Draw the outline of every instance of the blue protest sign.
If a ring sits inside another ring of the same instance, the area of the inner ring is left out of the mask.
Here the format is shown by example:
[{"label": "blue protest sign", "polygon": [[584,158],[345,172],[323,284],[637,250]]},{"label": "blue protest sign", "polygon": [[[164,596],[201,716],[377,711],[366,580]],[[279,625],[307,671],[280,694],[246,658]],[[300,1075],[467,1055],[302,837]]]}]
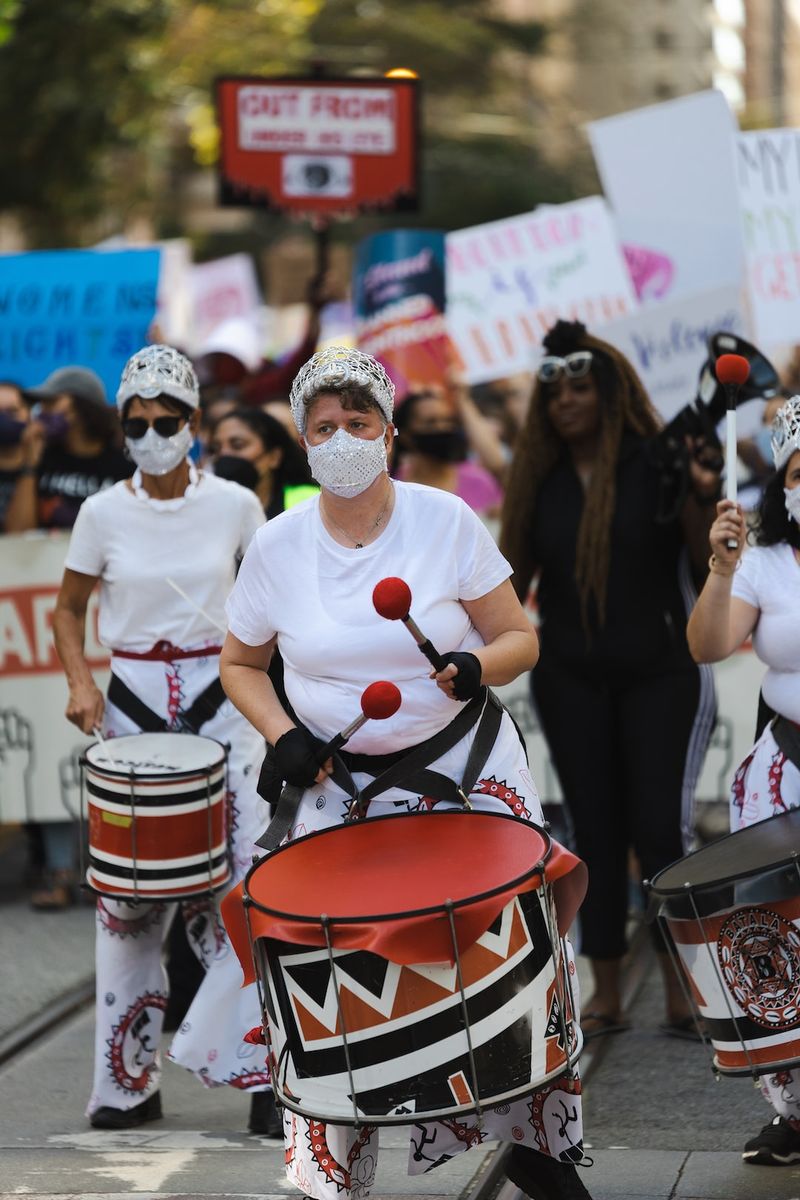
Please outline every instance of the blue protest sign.
[{"label": "blue protest sign", "polygon": [[71,365],[91,367],[104,381],[109,401],[113,402],[123,365],[128,357],[147,342],[147,333],[155,315],[160,257],[157,248],[117,251],[70,250],[0,255],[0,378],[12,380],[26,387],[37,386],[57,367]]}]

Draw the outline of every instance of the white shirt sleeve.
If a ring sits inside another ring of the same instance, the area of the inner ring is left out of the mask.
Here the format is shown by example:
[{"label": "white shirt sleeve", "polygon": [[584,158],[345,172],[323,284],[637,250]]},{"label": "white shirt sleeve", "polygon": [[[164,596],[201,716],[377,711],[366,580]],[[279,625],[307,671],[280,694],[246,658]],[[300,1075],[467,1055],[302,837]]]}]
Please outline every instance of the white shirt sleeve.
[{"label": "white shirt sleeve", "polygon": [[739,567],[734,574],[731,593],[733,597],[741,599],[755,608],[761,608],[758,593],[760,555],[755,548],[749,548],[744,553]]},{"label": "white shirt sleeve", "polygon": [[106,559],[105,549],[95,513],[95,507],[88,498],[80,507],[72,532],[65,562],[65,567],[78,573],[94,577],[101,577]]},{"label": "white shirt sleeve", "polygon": [[264,565],[261,538],[255,536],[251,541],[242,561],[234,586],[225,606],[229,631],[245,644],[253,647],[267,644],[277,631],[272,627],[270,615],[270,593],[268,575]]},{"label": "white shirt sleeve", "polygon": [[459,531],[458,551],[459,599],[469,601],[478,599],[491,591],[511,576],[512,568],[499,550],[493,538],[483,523],[466,504],[462,504]]},{"label": "white shirt sleeve", "polygon": [[238,550],[238,557],[243,557],[257,529],[265,524],[265,515],[258,497],[252,492],[246,491],[242,514],[242,523],[241,538]]}]

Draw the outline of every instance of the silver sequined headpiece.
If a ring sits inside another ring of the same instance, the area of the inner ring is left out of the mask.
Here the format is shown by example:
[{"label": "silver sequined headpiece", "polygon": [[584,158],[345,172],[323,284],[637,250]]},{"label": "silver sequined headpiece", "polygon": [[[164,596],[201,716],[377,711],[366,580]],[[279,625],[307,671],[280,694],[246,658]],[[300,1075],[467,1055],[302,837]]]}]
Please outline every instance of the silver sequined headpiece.
[{"label": "silver sequined headpiece", "polygon": [[199,406],[199,387],[197,377],[191,362],[175,348],[166,345],[154,344],[143,348],[132,356],[125,365],[116,397],[117,407],[121,413],[127,401],[136,396],[146,399],[154,399],[163,394],[194,408]]},{"label": "silver sequined headpiece", "polygon": [[800,450],[800,395],[794,395],[777,412],[772,423],[772,434],[771,445],[775,469],[780,470],[795,451]]},{"label": "silver sequined headpiece", "polygon": [[339,388],[349,385],[359,385],[367,388],[388,423],[392,422],[395,392],[394,385],[381,364],[374,358],[356,349],[339,346],[333,346],[315,354],[300,370],[294,380],[290,394],[291,411],[298,430],[301,434],[305,434],[308,405],[315,396],[329,388]]}]

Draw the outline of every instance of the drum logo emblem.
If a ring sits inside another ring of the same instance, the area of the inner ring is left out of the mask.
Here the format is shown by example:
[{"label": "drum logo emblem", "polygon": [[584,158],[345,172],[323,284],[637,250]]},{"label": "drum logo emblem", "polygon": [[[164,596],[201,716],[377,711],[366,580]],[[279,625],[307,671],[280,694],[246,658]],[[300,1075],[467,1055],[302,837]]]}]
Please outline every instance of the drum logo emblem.
[{"label": "drum logo emblem", "polygon": [[717,951],[722,974],[729,990],[747,1016],[763,1028],[784,1029],[800,1025],[800,930],[781,915],[767,908],[740,908],[723,922],[717,940]]}]

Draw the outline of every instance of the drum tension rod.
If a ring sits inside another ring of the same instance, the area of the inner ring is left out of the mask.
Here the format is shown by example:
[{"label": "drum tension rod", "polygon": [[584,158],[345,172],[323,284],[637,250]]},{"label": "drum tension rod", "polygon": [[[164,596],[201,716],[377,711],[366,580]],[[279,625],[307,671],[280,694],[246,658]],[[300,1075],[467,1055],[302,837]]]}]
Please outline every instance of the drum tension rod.
[{"label": "drum tension rod", "polygon": [[324,933],[335,997],[342,1039],[342,1045],[353,1106],[354,1127],[358,1130],[364,1123],[359,1115],[357,1101],[356,1091],[347,1036],[346,1025],[341,1003],[339,986],[330,934],[330,919],[327,914],[320,914],[320,921]]},{"label": "drum tension rod", "polygon": [[483,1127],[483,1113],[478,1082],[477,1070],[472,1041],[461,967],[460,954],[457,941],[454,917],[454,903],[450,898],[443,903],[448,916],[450,928],[457,982],[459,988],[470,1071],[472,1078],[473,1095],[478,1129]]}]

